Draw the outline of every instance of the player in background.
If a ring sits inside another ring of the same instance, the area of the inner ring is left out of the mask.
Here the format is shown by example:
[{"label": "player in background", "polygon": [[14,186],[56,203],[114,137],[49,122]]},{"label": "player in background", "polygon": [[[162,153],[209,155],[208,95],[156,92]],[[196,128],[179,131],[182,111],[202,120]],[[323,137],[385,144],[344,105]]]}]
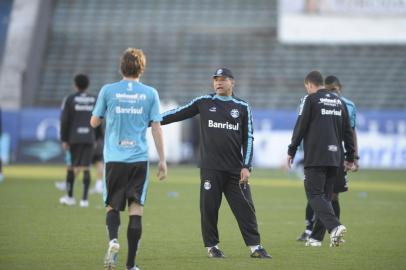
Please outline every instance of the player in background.
[{"label": "player in background", "polygon": [[166,177],[167,169],[163,143],[163,136],[160,122],[162,118],[160,114],[160,103],[158,93],[155,89],[140,82],[140,78],[145,68],[146,61],[145,56],[141,50],[134,48],[128,48],[122,55],[120,65],[122,80],[103,86],[98,97],[91,121],[92,127],[97,128],[104,119],[105,123],[104,158],[105,164],[105,188],[103,196],[106,207],[106,222],[109,238],[109,242],[104,262],[106,269],[117,269],[117,257],[120,247],[118,240],[118,232],[120,224],[120,211],[124,211],[127,202],[129,219],[127,230],[128,251],[126,265],[126,270],[134,270],[139,269],[135,263],[138,246],[141,236],[143,211],[149,183],[148,178],[149,167],[148,158],[148,146],[146,136],[146,131],[150,122],[152,121],[151,128],[152,134],[159,157],[158,170],[158,177],[161,181]]},{"label": "player in background", "polygon": [[319,71],[312,71],[305,77],[304,84],[308,94],[305,98],[301,107],[299,113],[292,136],[291,143],[288,148],[287,166],[290,167],[292,163],[298,147],[303,139],[304,151],[304,160],[305,176],[304,185],[308,201],[314,211],[317,218],[328,230],[330,234],[330,247],[339,246],[347,229],[339,220],[335,215],[331,203],[334,182],[337,174],[337,170],[341,167],[342,145],[343,140],[347,152],[345,166],[348,170],[354,168],[354,143],[352,131],[349,121],[348,114],[345,104],[335,95],[323,87],[323,78]]},{"label": "player in background", "polygon": [[101,124],[100,126],[99,126],[95,129],[96,133],[96,141],[93,154],[92,161],[95,167],[96,177],[96,182],[93,188],[90,189],[90,194],[102,194],[103,192],[104,163],[103,156],[104,134],[104,127],[103,129]]},{"label": "player in background", "polygon": [[[103,194],[103,175],[104,171],[103,150],[104,132],[102,127],[100,126],[95,129],[96,141],[94,147],[92,159],[92,163],[95,167],[96,177],[96,182],[93,188],[89,189],[89,194]],[[69,151],[65,151],[65,159],[67,174],[68,175],[69,170],[72,170],[71,165],[70,155]],[[64,181],[55,182],[55,186],[58,190],[65,191],[67,190],[66,180]],[[76,171],[75,174],[76,176]]]},{"label": "player in background", "polygon": [[[103,150],[104,133],[104,129],[101,125],[95,129],[95,136],[96,140],[94,144],[93,154],[92,156],[91,163],[95,166],[96,180],[94,187],[89,190],[89,194],[103,194],[103,175],[104,171]],[[65,151],[65,156],[66,172],[67,178],[69,175],[69,171],[73,169],[71,165],[71,159],[69,151]],[[65,191],[67,190],[67,180],[63,181],[55,182],[55,186],[58,190]],[[76,177],[77,172],[74,170],[74,174]]]},{"label": "player in background", "polygon": [[2,165],[1,152],[1,146],[2,130],[2,111],[0,107],[0,182],[3,182],[4,181],[4,177],[2,169]]},{"label": "player in background", "polygon": [[[354,103],[350,100],[342,96],[342,86],[338,78],[334,76],[329,76],[325,78],[324,84],[326,89],[330,91],[334,94],[341,98],[344,102],[347,108],[349,115],[350,123],[352,130],[354,141],[355,152],[354,161],[354,168],[350,171],[357,171],[359,166],[358,163],[359,158],[358,151],[357,141],[356,124],[356,108]],[[341,166],[338,171],[335,179],[332,197],[332,201],[331,201],[334,212],[338,219],[340,219],[340,214],[339,193],[348,191],[348,178],[347,171],[344,165],[345,154],[344,149],[342,149],[341,162]],[[326,230],[321,222],[317,221],[314,226],[308,238],[306,245],[308,246],[317,247],[321,246],[321,243],[324,237]]]},{"label": "player in background", "polygon": [[231,71],[225,68],[219,68],[213,76],[213,86],[215,93],[196,98],[186,105],[164,113],[162,123],[163,125],[184,120],[200,114],[200,176],[201,180],[200,191],[200,202],[201,224],[204,245],[207,249],[209,258],[223,258],[224,254],[219,247],[219,235],[217,226],[218,220],[218,214],[223,192],[237,221],[246,245],[249,247],[253,258],[272,258],[261,245],[255,210],[248,181],[250,175],[253,150],[253,131],[251,110],[249,104],[233,95],[234,77]]},{"label": "player in background", "polygon": [[82,74],[77,74],[74,79],[76,92],[68,96],[63,100],[62,107],[60,135],[63,149],[67,152],[67,156],[68,162],[66,182],[67,194],[59,199],[60,203],[65,205],[72,206],[76,204],[76,200],[73,196],[74,184],[75,176],[81,171],[83,171],[83,194],[80,203],[81,207],[89,207],[88,194],[91,179],[89,170],[95,139],[95,131],[90,125],[89,120],[96,101],[96,97],[86,92],[89,85],[89,80],[87,76]]}]

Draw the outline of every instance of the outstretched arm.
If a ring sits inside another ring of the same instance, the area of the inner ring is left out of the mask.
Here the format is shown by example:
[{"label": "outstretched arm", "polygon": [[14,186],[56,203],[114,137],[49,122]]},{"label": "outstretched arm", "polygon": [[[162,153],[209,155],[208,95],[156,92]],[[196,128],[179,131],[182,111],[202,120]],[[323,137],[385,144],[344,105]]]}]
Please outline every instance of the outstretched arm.
[{"label": "outstretched arm", "polygon": [[170,110],[162,114],[162,119],[161,124],[164,125],[184,120],[192,117],[198,114],[199,113],[198,104],[197,106],[198,99],[194,99],[194,100],[187,104],[187,105],[179,107],[175,109]]}]

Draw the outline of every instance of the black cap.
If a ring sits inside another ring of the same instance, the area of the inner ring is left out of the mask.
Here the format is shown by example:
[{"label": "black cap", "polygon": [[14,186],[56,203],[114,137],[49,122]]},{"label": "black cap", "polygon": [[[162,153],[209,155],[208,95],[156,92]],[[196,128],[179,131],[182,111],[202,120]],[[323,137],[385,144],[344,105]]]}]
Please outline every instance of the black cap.
[{"label": "black cap", "polygon": [[226,68],[220,68],[218,69],[217,69],[213,75],[213,78],[220,76],[227,77],[233,79],[234,79],[234,77],[231,71],[232,70],[230,70]]}]

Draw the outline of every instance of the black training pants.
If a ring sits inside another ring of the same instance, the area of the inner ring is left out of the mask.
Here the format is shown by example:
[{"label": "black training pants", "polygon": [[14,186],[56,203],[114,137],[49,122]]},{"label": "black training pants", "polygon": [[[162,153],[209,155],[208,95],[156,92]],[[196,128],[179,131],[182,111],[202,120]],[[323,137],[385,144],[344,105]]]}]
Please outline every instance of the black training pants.
[{"label": "black training pants", "polygon": [[320,220],[329,232],[334,228],[340,225],[339,221],[335,214],[331,204],[331,198],[333,191],[333,187],[334,181],[336,177],[337,171],[337,167],[332,167],[327,166],[323,167],[306,167],[304,171],[305,173],[305,179],[304,184],[307,197],[309,203],[313,209],[315,214],[316,218]]},{"label": "black training pants", "polygon": [[237,221],[242,235],[246,245],[248,246],[260,244],[260,239],[255,212],[249,185],[239,185],[240,176],[239,172],[231,172],[208,169],[201,169],[200,174],[201,178],[200,197],[201,226],[203,239],[205,247],[216,246],[219,242],[219,235],[217,226],[218,222],[218,214],[222,199],[223,192]]}]

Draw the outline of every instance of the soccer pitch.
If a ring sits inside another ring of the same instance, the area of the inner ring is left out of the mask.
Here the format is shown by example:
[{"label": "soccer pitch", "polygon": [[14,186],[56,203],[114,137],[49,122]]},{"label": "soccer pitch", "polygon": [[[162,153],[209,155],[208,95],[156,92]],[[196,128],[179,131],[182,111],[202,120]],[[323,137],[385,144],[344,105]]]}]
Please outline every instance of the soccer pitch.
[{"label": "soccer pitch", "polygon": [[[304,230],[304,216],[305,198],[302,181],[289,178],[286,173],[276,170],[254,170],[250,181],[263,245],[273,256],[272,260],[251,259],[239,232],[237,224],[224,197],[219,219],[220,245],[227,259],[208,259],[201,239],[199,209],[199,170],[191,166],[169,166],[169,176],[165,182],[157,182],[155,175],[155,168],[153,165],[150,177],[151,181],[143,221],[143,235],[136,262],[142,270],[174,269],[245,269],[347,269],[406,269],[406,171],[361,171],[350,175],[350,191],[341,195],[342,222],[347,226],[346,243],[338,248],[329,248],[327,236],[321,248],[309,248],[295,238]],[[90,195],[90,207],[86,208],[59,206],[58,199],[64,194],[54,187],[54,182],[64,179],[65,169],[61,166],[8,166],[4,168],[6,179],[0,186],[0,269],[76,269],[103,269],[103,258],[107,245],[104,207],[100,195]],[[119,256],[118,269],[125,269],[127,216],[125,211],[121,217],[120,242],[122,247]],[[80,198],[82,191],[81,176],[75,186],[75,198]]]}]

